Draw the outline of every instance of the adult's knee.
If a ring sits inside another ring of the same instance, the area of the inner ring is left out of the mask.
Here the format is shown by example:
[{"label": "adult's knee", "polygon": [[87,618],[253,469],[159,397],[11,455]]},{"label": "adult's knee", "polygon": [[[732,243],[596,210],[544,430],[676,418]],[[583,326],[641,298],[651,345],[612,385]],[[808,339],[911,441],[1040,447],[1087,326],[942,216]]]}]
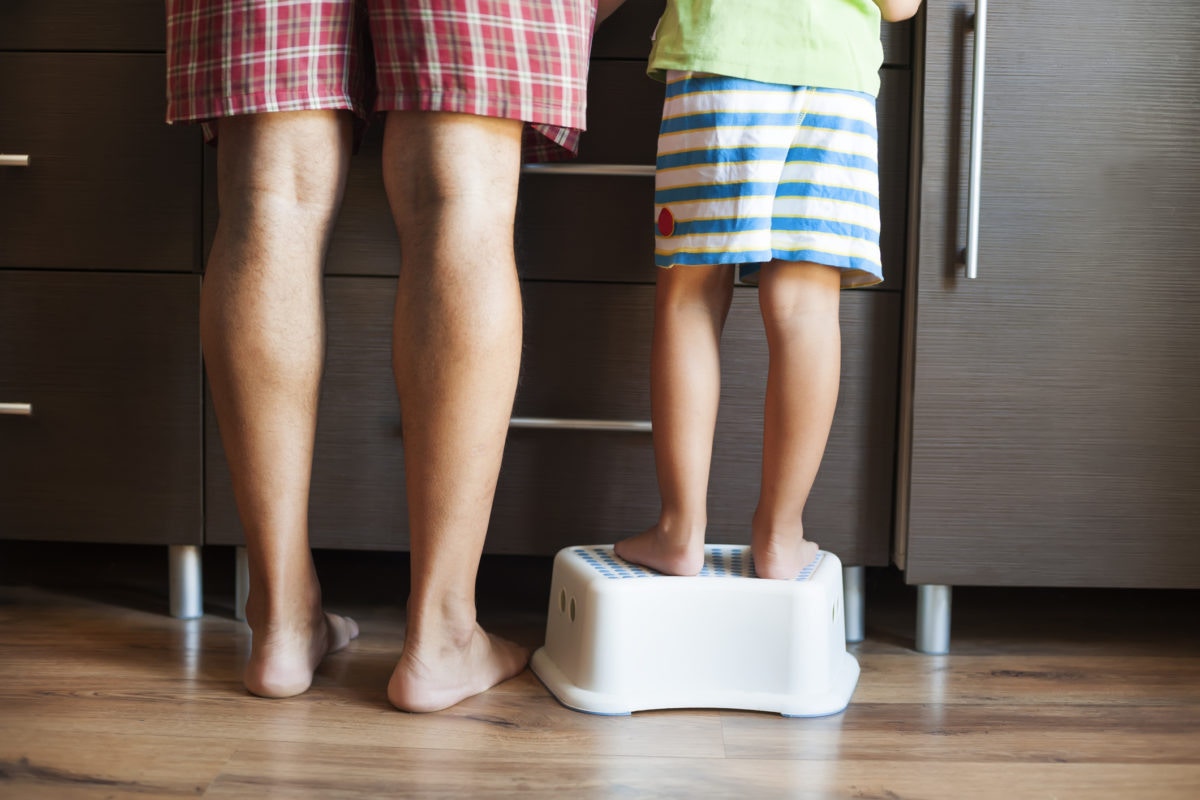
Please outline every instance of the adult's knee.
[{"label": "adult's knee", "polygon": [[228,118],[221,121],[218,151],[218,186],[219,208],[223,223],[282,232],[298,238],[325,237],[335,218],[343,195],[351,146],[352,122],[347,112],[315,111],[262,114]]},{"label": "adult's knee", "polygon": [[471,230],[482,236],[511,233],[515,209],[520,167],[521,122],[470,115],[426,112],[394,112],[389,115],[385,135],[383,161],[384,181],[393,215],[402,237],[407,233],[455,228]]}]

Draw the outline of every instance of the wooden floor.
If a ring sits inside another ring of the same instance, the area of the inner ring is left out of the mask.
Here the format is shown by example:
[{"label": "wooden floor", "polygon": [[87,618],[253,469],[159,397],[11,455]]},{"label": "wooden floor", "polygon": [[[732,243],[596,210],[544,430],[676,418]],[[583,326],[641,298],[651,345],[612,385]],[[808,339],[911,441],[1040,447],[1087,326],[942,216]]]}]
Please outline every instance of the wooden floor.
[{"label": "wooden floor", "polygon": [[[902,587],[868,597],[868,640],[853,647],[863,670],[851,707],[840,716],[790,720],[769,714],[707,711],[650,712],[623,718],[589,716],[560,707],[530,672],[441,714],[408,715],[390,709],[383,692],[402,639],[401,611],[396,605],[358,602],[343,608],[360,618],[363,636],[346,651],[328,659],[309,694],[289,700],[269,701],[247,696],[237,677],[248,647],[248,632],[219,605],[204,619],[185,622],[168,618],[138,590],[83,589],[10,580],[0,587],[0,798],[114,798],[639,797],[964,798],[1200,798],[1200,631],[1194,594],[1004,592],[956,592],[953,655],[934,658],[913,653],[911,594]],[[540,643],[544,616],[529,607],[502,608],[494,601],[481,613],[498,629],[532,646]]]}]

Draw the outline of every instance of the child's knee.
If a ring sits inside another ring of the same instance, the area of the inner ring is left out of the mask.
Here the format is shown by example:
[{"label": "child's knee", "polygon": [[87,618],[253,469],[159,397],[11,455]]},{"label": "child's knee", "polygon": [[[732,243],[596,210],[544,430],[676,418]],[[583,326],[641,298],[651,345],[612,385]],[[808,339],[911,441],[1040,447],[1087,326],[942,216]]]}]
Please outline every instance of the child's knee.
[{"label": "child's knee", "polygon": [[658,276],[658,290],[657,294],[660,304],[675,306],[687,306],[702,305],[707,308],[718,309],[727,309],[732,301],[733,283],[733,265],[722,265],[711,267],[677,266],[661,269]]},{"label": "child's knee", "polygon": [[823,321],[829,324],[837,324],[840,303],[841,273],[836,267],[806,262],[773,262],[764,267],[759,284],[759,302],[765,325],[769,327],[788,327],[803,321],[810,323]]}]

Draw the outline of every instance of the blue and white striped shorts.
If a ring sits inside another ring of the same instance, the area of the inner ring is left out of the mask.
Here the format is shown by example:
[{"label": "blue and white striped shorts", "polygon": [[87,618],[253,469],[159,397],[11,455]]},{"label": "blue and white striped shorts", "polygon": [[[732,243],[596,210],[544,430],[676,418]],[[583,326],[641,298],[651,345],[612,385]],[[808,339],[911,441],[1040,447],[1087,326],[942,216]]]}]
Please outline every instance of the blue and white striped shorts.
[{"label": "blue and white striped shorts", "polygon": [[669,71],[658,148],[655,201],[657,231],[655,260],[658,266],[741,264],[743,278],[771,259],[814,262],[842,269],[843,287],[867,286],[883,280],[879,246],[878,157],[875,98],[860,92],[770,84],[706,74]]}]

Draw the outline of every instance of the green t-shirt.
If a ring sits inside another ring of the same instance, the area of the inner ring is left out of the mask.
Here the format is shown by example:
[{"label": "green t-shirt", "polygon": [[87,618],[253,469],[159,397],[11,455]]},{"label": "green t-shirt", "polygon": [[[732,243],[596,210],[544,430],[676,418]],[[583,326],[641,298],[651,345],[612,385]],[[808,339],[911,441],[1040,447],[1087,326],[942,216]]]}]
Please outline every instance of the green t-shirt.
[{"label": "green t-shirt", "polygon": [[710,73],[784,85],[800,85],[878,93],[882,53],[879,10],[872,0],[670,0],[657,28],[649,62],[649,75],[662,81],[668,69]]}]

